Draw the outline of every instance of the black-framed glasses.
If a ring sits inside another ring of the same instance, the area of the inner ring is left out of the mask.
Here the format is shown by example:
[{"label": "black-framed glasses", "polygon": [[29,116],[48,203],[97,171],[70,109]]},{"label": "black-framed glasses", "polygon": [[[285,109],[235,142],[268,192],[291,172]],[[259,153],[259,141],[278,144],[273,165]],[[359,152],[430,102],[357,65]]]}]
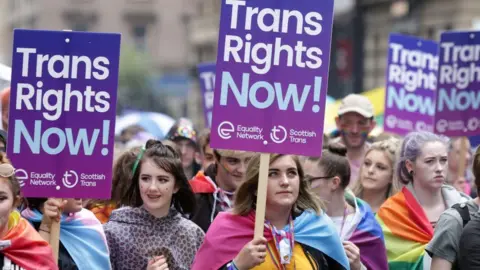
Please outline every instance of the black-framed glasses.
[{"label": "black-framed glasses", "polygon": [[321,176],[317,177],[307,176],[305,178],[306,181],[311,182],[312,182],[316,180],[329,179],[335,177],[333,176]]}]

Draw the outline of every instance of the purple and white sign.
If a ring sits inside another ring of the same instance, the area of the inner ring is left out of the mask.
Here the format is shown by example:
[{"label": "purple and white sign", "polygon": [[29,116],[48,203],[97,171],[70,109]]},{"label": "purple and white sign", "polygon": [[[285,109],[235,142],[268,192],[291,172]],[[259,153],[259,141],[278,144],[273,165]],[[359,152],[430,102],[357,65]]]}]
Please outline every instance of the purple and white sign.
[{"label": "purple and white sign", "polygon": [[9,123],[8,138],[9,136],[8,155],[17,170],[16,174],[21,184],[23,194],[27,197],[84,198],[110,198],[111,192],[112,167],[120,46],[121,34],[60,31],[14,30],[14,36]]},{"label": "purple and white sign", "polygon": [[435,132],[449,136],[472,136],[480,134],[480,32],[444,32],[441,36],[439,55],[439,66],[438,79],[439,79],[436,102],[435,127]]},{"label": "purple and white sign", "polygon": [[206,127],[210,128],[212,121],[212,115],[214,100],[215,73],[215,67],[216,67],[215,63],[205,63],[197,66],[202,94],[203,98],[204,111]]},{"label": "purple and white sign", "polygon": [[435,101],[438,65],[438,43],[414,37],[397,34],[391,34],[389,42],[388,61],[386,75],[386,88],[384,122],[384,130],[390,132],[398,134],[403,136],[412,131],[428,131],[433,132],[433,126],[435,110]]},{"label": "purple and white sign", "polygon": [[217,77],[215,90],[211,142],[213,148],[251,151],[267,153],[297,154],[309,156],[317,156],[321,153],[326,94],[327,92],[334,0],[313,1],[307,0],[252,0],[248,1],[234,0],[224,0],[222,5],[217,63]]}]

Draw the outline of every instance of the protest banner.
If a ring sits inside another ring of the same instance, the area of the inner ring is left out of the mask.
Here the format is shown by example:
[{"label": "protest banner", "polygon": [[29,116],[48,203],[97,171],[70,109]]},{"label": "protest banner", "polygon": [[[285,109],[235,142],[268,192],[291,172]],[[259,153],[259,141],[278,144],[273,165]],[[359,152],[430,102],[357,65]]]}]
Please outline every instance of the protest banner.
[{"label": "protest banner", "polygon": [[465,159],[467,148],[467,140],[466,136],[471,136],[480,135],[480,32],[463,32],[449,31],[441,34],[439,53],[438,87],[436,101],[435,128],[435,132],[452,137],[463,137],[461,142],[459,168],[457,177],[461,177],[465,175],[466,163]]},{"label": "protest banner", "polygon": [[412,131],[428,131],[433,132],[433,126],[435,110],[435,104],[438,64],[438,45],[436,42],[399,34],[390,34],[386,77],[386,87],[384,121],[384,130],[393,133],[403,136]]},{"label": "protest banner", "polygon": [[199,77],[203,103],[204,108],[205,124],[207,128],[211,128],[212,118],[212,112],[214,100],[215,73],[215,63],[205,63],[197,66],[197,69]]},{"label": "protest banner", "polygon": [[112,169],[120,45],[120,34],[57,31],[15,30],[12,61],[12,75],[8,137],[9,141],[7,152],[9,157],[16,168],[16,175],[21,184],[23,195],[27,197],[80,198],[110,198]]},{"label": "protest banner", "polygon": [[319,2],[304,0],[257,0],[245,1],[226,0],[222,2],[219,41],[216,69],[217,78],[215,88],[211,141],[212,148],[251,151],[263,153],[261,157],[257,196],[255,237],[262,236],[265,214],[266,186],[269,164],[269,153],[294,154],[309,156],[320,156],[322,147],[324,114],[328,80],[328,74],[333,18],[333,0],[327,0]]}]

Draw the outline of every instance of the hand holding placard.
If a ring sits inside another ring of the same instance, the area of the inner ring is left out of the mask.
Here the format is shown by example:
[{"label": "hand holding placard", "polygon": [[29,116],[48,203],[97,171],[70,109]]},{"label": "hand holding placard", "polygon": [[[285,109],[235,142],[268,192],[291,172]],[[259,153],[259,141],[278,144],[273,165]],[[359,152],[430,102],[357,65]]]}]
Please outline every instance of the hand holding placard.
[{"label": "hand holding placard", "polygon": [[325,0],[320,3],[307,0],[224,0],[222,6],[216,73],[214,103],[212,123],[211,144],[212,148],[261,152],[255,222],[255,239],[263,235],[265,219],[267,182],[269,166],[269,153],[294,154],[309,156],[319,156],[322,148],[323,121],[317,121],[324,118],[324,107],[328,82],[328,73],[333,15],[333,0]]}]

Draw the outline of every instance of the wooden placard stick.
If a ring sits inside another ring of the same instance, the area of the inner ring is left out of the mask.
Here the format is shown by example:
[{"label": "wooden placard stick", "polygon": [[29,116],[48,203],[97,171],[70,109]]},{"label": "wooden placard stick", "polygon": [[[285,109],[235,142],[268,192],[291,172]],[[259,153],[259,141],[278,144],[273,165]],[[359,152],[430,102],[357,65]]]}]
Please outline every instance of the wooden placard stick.
[{"label": "wooden placard stick", "polygon": [[266,205],[267,188],[268,178],[269,165],[270,161],[270,154],[266,153],[262,153],[260,157],[259,177],[258,182],[257,194],[256,209],[255,223],[254,238],[256,239],[263,236],[265,219]]},{"label": "wooden placard stick", "polygon": [[[56,220],[52,220],[51,222],[50,233],[50,239],[49,243],[52,249],[55,262],[58,264],[59,251],[60,223],[60,222]],[[61,220],[62,214],[62,209],[59,209],[59,216]],[[63,199],[55,199],[58,200],[61,204],[63,201]]]}]

